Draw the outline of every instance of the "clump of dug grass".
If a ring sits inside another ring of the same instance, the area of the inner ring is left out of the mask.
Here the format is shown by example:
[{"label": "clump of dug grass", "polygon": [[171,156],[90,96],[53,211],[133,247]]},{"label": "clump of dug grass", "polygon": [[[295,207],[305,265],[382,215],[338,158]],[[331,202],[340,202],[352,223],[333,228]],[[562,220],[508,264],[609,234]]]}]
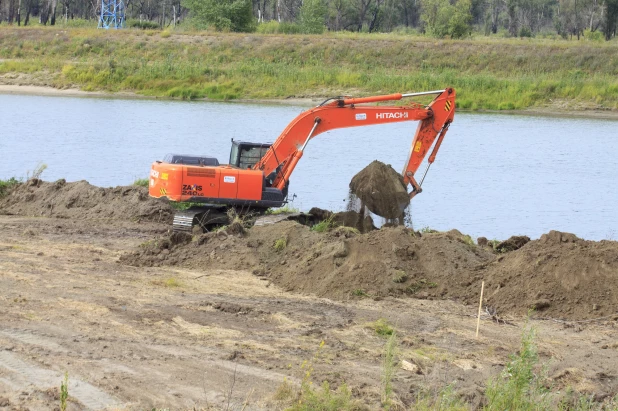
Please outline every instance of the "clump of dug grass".
[{"label": "clump of dug grass", "polygon": [[311,227],[311,230],[319,233],[323,233],[326,232],[335,226],[334,217],[335,216],[331,215],[329,217],[315,224]]}]

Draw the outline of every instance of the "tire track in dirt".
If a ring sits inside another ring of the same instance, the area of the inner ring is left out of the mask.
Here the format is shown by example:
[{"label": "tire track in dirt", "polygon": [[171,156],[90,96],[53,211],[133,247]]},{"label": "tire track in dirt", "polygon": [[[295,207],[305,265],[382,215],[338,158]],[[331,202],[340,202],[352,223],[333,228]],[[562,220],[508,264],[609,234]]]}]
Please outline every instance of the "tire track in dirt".
[{"label": "tire track in dirt", "polygon": [[[7,351],[0,351],[0,367],[10,372],[5,380],[12,386],[16,386],[22,389],[32,385],[41,389],[45,389],[58,386],[64,376],[60,373],[46,369],[33,365],[21,360],[17,355]],[[71,396],[75,398],[88,409],[94,410],[98,410],[121,405],[118,400],[88,383],[74,377],[69,379],[68,390]]]}]

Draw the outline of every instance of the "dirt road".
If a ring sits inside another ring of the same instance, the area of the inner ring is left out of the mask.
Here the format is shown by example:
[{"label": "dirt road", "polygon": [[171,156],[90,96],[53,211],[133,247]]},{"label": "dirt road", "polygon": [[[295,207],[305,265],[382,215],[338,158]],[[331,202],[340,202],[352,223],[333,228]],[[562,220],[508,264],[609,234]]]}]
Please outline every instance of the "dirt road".
[{"label": "dirt road", "polygon": [[[382,318],[394,326],[398,334],[398,358],[414,365],[412,371],[398,367],[394,381],[397,402],[411,405],[420,391],[438,389],[450,384],[474,406],[478,405],[487,379],[501,371],[508,355],[518,349],[523,322],[517,318],[511,326],[483,319],[480,339],[474,339],[475,308],[452,302],[387,297],[376,301],[370,298],[341,302],[289,293],[248,271],[217,270],[206,267],[132,267],[118,263],[119,257],[166,231],[165,224],[36,217],[0,216],[0,405],[12,409],[55,410],[59,403],[59,386],[66,371],[69,377],[70,409],[145,409],[150,407],[220,409],[275,409],[288,405],[275,395],[285,379],[295,385],[304,377],[303,361],[311,362],[314,369],[310,379],[319,384],[326,379],[335,388],[345,381],[356,397],[371,410],[379,406],[384,339],[373,330],[373,323]],[[554,387],[570,388],[601,397],[618,392],[618,353],[616,321],[569,323],[532,321],[537,330],[540,353]]]}]

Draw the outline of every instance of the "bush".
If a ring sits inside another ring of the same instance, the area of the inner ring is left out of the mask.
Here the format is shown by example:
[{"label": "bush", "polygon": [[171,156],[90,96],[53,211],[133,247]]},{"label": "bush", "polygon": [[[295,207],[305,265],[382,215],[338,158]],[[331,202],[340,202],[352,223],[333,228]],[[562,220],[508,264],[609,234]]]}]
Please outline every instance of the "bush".
[{"label": "bush", "polygon": [[323,0],[304,0],[304,1],[300,9],[300,24],[302,32],[306,34],[322,34],[325,29],[325,20],[328,10],[327,6]]},{"label": "bush", "polygon": [[587,29],[586,29],[583,34],[584,37],[587,41],[602,42],[604,39],[603,33],[599,31],[591,31]]},{"label": "bush", "polygon": [[276,34],[280,32],[279,29],[280,24],[275,20],[272,20],[267,22],[261,23],[257,26],[257,32],[263,34]]},{"label": "bush", "polygon": [[190,11],[192,18],[204,24],[214,26],[216,30],[227,32],[231,31],[236,32],[251,32],[255,30],[255,22],[252,9],[252,2],[248,0],[185,0],[184,4]]},{"label": "bush", "polygon": [[129,20],[127,23],[127,27],[140,29],[145,30],[152,30],[157,29],[161,26],[155,22],[151,21]]},{"label": "bush", "polygon": [[533,37],[533,34],[530,28],[529,27],[523,26],[520,30],[519,36],[522,38],[529,38]]},{"label": "bush", "polygon": [[257,26],[257,32],[264,34],[299,34],[303,31],[300,25],[296,23],[278,22],[274,20],[268,22],[262,23]]}]

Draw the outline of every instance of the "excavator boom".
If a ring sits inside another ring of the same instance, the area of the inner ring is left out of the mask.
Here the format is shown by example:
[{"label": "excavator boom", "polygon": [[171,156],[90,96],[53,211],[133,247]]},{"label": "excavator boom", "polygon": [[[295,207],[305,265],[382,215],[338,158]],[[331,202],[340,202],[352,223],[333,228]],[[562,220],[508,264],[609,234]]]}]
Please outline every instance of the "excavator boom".
[{"label": "excavator boom", "polygon": [[[281,189],[285,187],[309,140],[326,131],[341,128],[419,120],[420,122],[410,148],[408,159],[402,172],[405,184],[411,184],[414,192],[420,192],[420,186],[415,183],[414,175],[438,136],[440,144],[453,118],[455,110],[455,92],[453,88],[422,93],[396,94],[362,98],[349,98],[337,99],[302,113],[288,125],[264,156],[253,168],[262,170],[266,176],[272,176],[272,186]],[[360,106],[359,104],[402,100],[400,99],[429,94],[439,94],[427,107],[415,103],[402,106]],[[435,159],[439,144],[437,144],[430,159],[431,164]]]}]

